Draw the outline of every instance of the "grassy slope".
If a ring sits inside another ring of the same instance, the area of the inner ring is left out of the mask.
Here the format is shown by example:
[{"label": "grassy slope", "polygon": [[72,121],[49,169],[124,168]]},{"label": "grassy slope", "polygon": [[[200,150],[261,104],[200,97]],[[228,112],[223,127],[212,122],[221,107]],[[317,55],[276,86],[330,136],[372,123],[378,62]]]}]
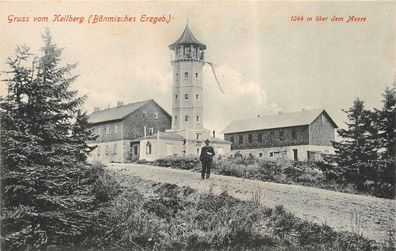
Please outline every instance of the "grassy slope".
[{"label": "grassy slope", "polygon": [[147,182],[135,177],[123,176],[115,172],[109,172],[103,183],[103,191],[111,192],[120,189],[120,193],[110,195],[114,197],[112,203],[102,208],[100,226],[101,237],[93,241],[92,245],[96,245],[106,248],[142,249],[197,250],[207,249],[248,250],[372,250],[374,243],[356,234],[345,232],[340,233],[332,230],[329,226],[316,224],[297,218],[280,207],[274,209],[264,208],[256,201],[241,201],[233,198],[224,193],[217,197],[210,192],[199,194],[188,187],[177,187],[176,185]]}]

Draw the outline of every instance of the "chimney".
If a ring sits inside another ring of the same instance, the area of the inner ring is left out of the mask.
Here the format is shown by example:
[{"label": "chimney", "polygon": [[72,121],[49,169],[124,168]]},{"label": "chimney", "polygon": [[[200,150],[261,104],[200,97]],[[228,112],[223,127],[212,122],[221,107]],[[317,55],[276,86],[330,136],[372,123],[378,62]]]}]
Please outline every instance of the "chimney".
[{"label": "chimney", "polygon": [[94,107],[94,113],[100,111],[100,107]]},{"label": "chimney", "polygon": [[122,101],[118,101],[117,103],[117,107],[119,107],[123,106],[123,102]]},{"label": "chimney", "polygon": [[213,129],[213,138],[215,138],[215,131]]}]

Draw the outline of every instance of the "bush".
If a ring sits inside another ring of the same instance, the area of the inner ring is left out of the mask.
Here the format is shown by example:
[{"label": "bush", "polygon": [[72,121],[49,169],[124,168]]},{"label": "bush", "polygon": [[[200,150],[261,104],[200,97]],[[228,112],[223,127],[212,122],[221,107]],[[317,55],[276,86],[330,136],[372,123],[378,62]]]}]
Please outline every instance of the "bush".
[{"label": "bush", "polygon": [[178,169],[187,170],[196,170],[200,169],[201,166],[200,161],[197,157],[191,156],[172,156],[174,157],[170,157],[158,159],[154,162],[154,165],[164,167],[170,167]]}]

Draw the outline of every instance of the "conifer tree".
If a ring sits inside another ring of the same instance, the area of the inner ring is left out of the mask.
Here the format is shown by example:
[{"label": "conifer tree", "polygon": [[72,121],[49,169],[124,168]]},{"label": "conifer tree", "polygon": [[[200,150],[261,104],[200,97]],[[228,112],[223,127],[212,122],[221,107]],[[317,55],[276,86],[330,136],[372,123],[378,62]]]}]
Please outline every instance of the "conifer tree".
[{"label": "conifer tree", "polygon": [[85,142],[92,137],[88,125],[86,115],[79,112],[86,97],[79,97],[77,91],[70,90],[70,85],[77,77],[70,74],[75,65],[60,66],[62,52],[52,41],[51,34],[47,30],[43,36],[44,45],[38,58],[31,59],[32,55],[26,47],[18,47],[15,59],[10,59],[8,63],[10,67],[8,83],[8,94],[1,104],[2,129],[1,133],[2,161],[2,181],[3,205],[2,235],[5,241],[1,247],[8,249],[35,247],[80,245],[89,229],[94,223],[92,219],[93,215],[89,210],[93,207],[95,199],[91,189],[95,181],[90,174],[91,170],[87,168],[85,162],[87,154],[92,150]]},{"label": "conifer tree", "polygon": [[365,109],[364,102],[357,98],[354,102],[352,107],[344,111],[347,115],[348,120],[346,129],[340,129],[336,132],[343,138],[340,142],[333,142],[336,151],[335,160],[340,167],[344,170],[346,180],[357,185],[359,189],[363,189],[364,183],[365,181],[375,179],[376,176],[374,167],[377,156],[375,149],[375,141],[373,137],[375,130],[373,126],[373,115],[370,111]]},{"label": "conifer tree", "polygon": [[389,187],[388,189],[394,196],[396,168],[395,165],[396,138],[396,91],[395,87],[391,88],[387,87],[383,94],[383,106],[379,109],[375,109],[374,112],[376,117],[374,125],[377,132],[376,137],[376,144],[378,155],[378,159],[376,168],[379,178],[382,183],[381,189],[386,189],[385,185]]}]

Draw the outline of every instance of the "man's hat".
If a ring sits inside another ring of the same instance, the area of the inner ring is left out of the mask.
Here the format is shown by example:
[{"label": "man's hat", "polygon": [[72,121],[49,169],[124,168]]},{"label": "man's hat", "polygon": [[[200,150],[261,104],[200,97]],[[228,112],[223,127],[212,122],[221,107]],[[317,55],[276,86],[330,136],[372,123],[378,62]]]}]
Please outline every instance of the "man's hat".
[{"label": "man's hat", "polygon": [[207,139],[206,138],[205,143],[210,143],[210,141],[211,140]]}]

